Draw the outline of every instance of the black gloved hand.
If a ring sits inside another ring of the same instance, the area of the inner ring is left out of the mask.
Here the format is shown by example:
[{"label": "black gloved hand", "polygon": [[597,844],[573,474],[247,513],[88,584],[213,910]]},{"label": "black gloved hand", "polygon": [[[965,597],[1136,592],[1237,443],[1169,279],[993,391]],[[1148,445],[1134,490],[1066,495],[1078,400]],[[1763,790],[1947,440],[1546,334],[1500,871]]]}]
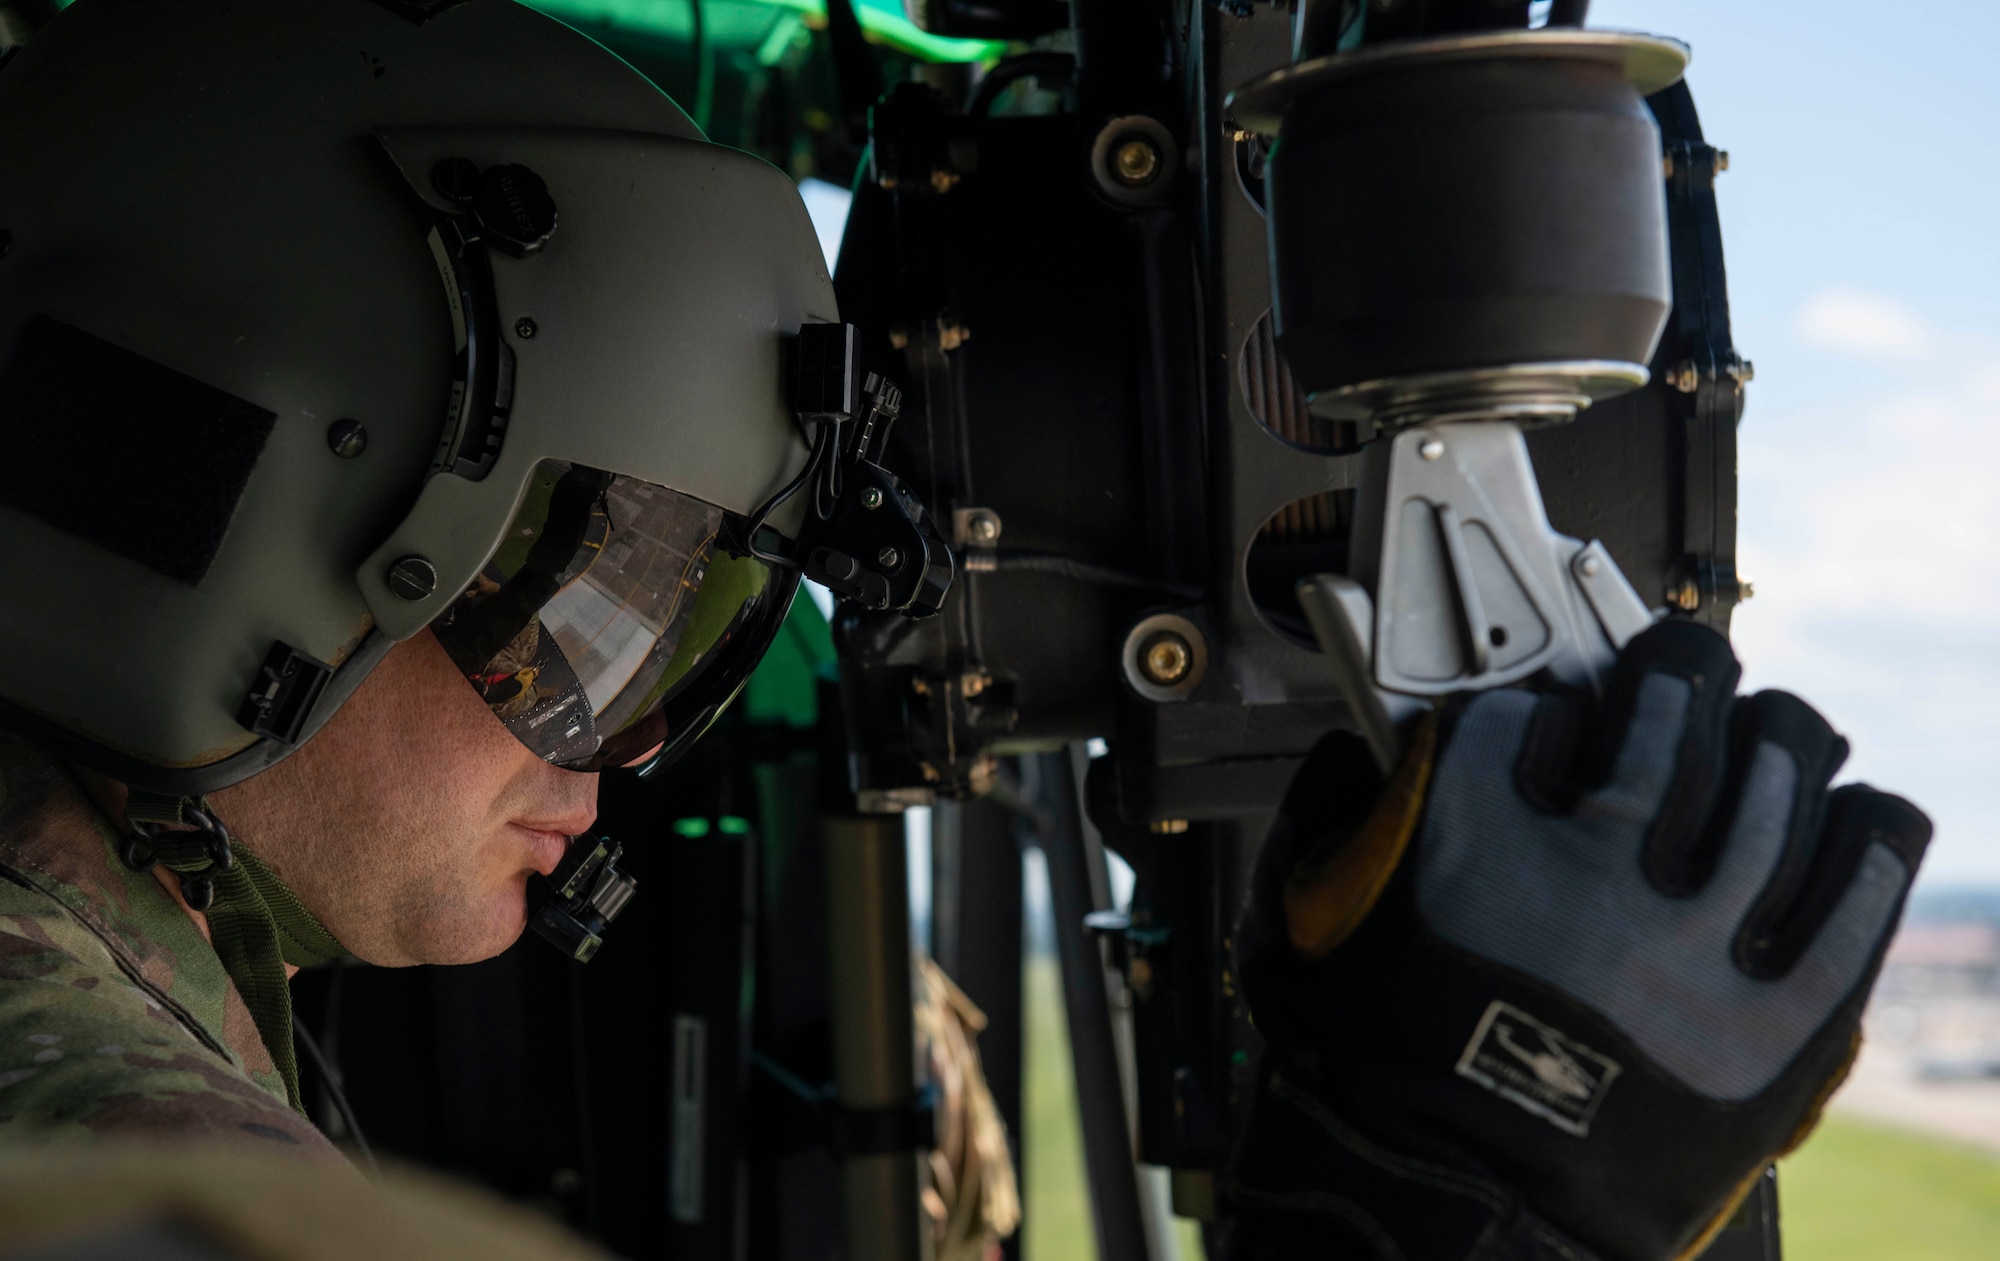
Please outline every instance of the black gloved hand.
[{"label": "black gloved hand", "polygon": [[1231,1180],[1246,1236],[1237,1255],[1295,1258],[1398,1257],[1413,1261],[1596,1255],[1621,1261],[1656,1261],[1697,1252],[1773,1159],[1803,1140],[1858,1049],[1861,1010],[1932,829],[1909,802],[1859,785],[1827,789],[1849,748],[1808,705],[1782,692],[1736,698],[1739,665],[1721,635],[1691,622],[1665,622],[1636,637],[1615,666],[1601,703],[1510,689],[1477,695],[1448,722],[1426,726],[1387,791],[1358,739],[1341,733],[1321,741],[1298,774],[1260,863],[1256,899],[1243,927],[1240,968],[1256,1021],[1270,1043],[1265,1086]]}]

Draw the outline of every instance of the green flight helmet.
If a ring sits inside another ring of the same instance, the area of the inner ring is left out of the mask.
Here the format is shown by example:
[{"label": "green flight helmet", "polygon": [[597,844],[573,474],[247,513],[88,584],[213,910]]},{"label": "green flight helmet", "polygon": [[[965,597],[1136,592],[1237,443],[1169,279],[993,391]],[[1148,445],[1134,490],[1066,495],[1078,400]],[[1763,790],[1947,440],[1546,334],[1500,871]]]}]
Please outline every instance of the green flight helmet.
[{"label": "green flight helmet", "polygon": [[585,36],[509,0],[78,0],[0,66],[0,724],[53,752],[160,793],[202,794],[255,775],[313,736],[393,643],[431,629],[503,723],[549,762],[581,770],[674,756],[739,690],[789,610],[798,574],[751,555],[742,531],[808,460],[783,371],[800,326],[839,319],[825,263],[796,188],[768,163],[712,143],[649,81]]}]

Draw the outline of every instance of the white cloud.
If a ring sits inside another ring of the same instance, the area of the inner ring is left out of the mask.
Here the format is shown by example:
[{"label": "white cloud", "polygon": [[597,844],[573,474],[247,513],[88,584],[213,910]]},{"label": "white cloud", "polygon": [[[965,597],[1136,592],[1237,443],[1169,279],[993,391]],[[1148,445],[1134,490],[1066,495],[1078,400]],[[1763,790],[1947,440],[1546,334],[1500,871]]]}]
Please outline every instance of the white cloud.
[{"label": "white cloud", "polygon": [[1935,348],[1936,337],[1931,327],[1906,305],[1887,295],[1860,290],[1832,288],[1813,293],[1802,305],[1795,320],[1795,336],[1808,347],[1883,361],[1906,361],[1928,357]]},{"label": "white cloud", "polygon": [[1735,633],[1750,686],[1796,690],[1821,707],[1855,744],[1853,774],[1907,794],[1931,811],[1940,826],[1930,868],[1936,877],[2000,881],[2000,390],[1988,365],[2000,363],[2000,345],[1960,345],[1935,363],[1963,365],[1955,376],[1941,368],[1895,391],[1774,416],[1754,406],[1741,431],[1741,568],[1757,580],[1758,597],[1739,611]]}]

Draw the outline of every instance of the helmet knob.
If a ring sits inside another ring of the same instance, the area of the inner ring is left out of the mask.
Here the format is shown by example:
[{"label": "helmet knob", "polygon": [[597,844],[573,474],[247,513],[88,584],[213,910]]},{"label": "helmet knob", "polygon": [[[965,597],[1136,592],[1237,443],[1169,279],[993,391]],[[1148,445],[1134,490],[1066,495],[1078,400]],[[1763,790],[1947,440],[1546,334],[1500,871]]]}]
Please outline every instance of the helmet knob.
[{"label": "helmet knob", "polygon": [[480,173],[478,190],[473,202],[473,211],[488,241],[510,254],[522,255],[541,250],[556,229],[558,217],[556,204],[542,179],[531,170],[521,165],[498,165]]}]

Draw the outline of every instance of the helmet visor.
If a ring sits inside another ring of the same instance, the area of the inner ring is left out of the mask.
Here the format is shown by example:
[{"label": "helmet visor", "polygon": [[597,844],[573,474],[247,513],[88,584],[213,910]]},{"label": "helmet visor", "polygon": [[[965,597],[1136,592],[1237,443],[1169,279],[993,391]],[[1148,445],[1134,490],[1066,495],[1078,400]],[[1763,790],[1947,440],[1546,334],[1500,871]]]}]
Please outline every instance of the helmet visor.
[{"label": "helmet visor", "polygon": [[712,505],[654,484],[558,460],[538,465],[520,508],[492,559],[431,628],[467,680],[522,744],[556,766],[583,771],[670,759],[686,749],[740,689],[782,623],[796,589],[796,576],[716,549],[725,513]]}]

